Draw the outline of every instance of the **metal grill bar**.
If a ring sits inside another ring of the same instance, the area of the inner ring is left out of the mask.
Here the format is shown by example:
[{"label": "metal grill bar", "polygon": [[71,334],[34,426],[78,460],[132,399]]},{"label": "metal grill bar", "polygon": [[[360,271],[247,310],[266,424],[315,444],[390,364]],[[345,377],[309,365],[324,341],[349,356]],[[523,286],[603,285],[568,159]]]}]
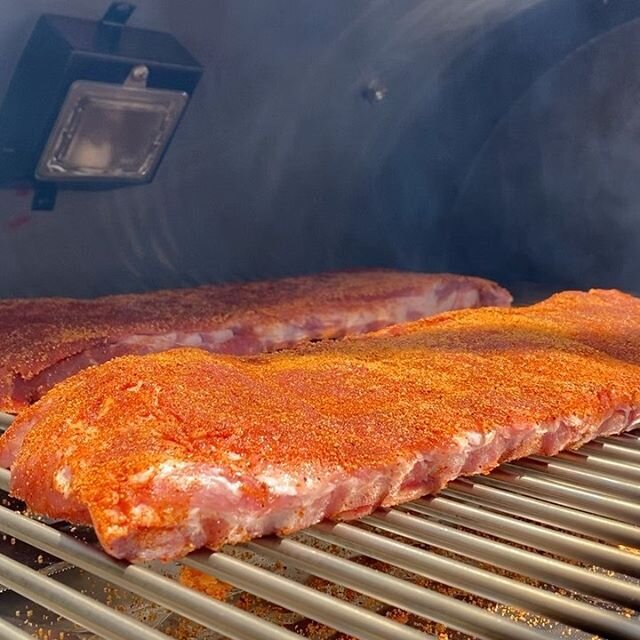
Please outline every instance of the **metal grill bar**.
[{"label": "metal grill bar", "polygon": [[9,491],[10,477],[10,473],[8,470],[0,468],[0,490],[7,492]]},{"label": "metal grill bar", "polygon": [[362,639],[383,640],[390,638],[401,640],[425,640],[425,634],[302,585],[224,554],[209,554],[205,552],[197,552],[184,559],[184,564],[229,583],[248,592],[263,598]]},{"label": "metal grill bar", "polygon": [[[384,573],[358,564],[291,540],[264,539],[248,544],[253,551],[295,566],[327,580],[335,582],[379,600],[427,618],[441,622],[452,628],[486,640],[511,640],[515,639],[532,640],[544,637],[538,630],[530,629],[506,619],[494,616],[479,608],[404,581]],[[317,538],[322,539],[322,524],[307,531]]]},{"label": "metal grill bar", "polygon": [[605,440],[596,440],[581,447],[580,452],[587,454],[592,454],[606,457],[615,460],[625,462],[630,462],[640,466],[640,451],[623,444],[609,442]]},{"label": "metal grill bar", "polygon": [[556,465],[563,468],[581,470],[591,473],[598,473],[598,475],[607,478],[615,478],[619,480],[636,482],[640,481],[640,467],[636,463],[610,459],[600,454],[589,454],[566,451],[558,452],[555,457],[542,457],[532,456],[527,460],[535,460],[545,463],[549,466]]},{"label": "metal grill bar", "polygon": [[33,640],[33,637],[29,634],[1,618],[0,619],[0,637],[3,640]]},{"label": "metal grill bar", "polygon": [[[609,638],[640,639],[640,627],[615,615],[585,604],[571,600],[451,559],[442,557],[358,528],[351,525],[341,524],[335,525],[323,524],[312,528],[310,534],[326,542],[338,543],[350,549],[393,564],[407,570],[473,593],[489,599],[520,608],[524,608],[564,622],[587,631],[602,634]],[[453,550],[463,549],[465,554],[476,558],[482,555],[478,549],[487,550],[477,541],[467,539],[465,545],[446,542],[446,535],[460,533],[459,538],[466,534],[431,522],[422,521],[407,514],[393,513],[364,518],[365,522],[420,542],[432,544]]]},{"label": "metal grill bar", "polygon": [[525,469],[543,471],[548,476],[554,479],[565,480],[572,484],[592,489],[597,492],[604,493],[625,499],[632,500],[640,497],[640,489],[628,480],[619,479],[582,466],[577,466],[569,461],[531,457],[520,461],[512,466],[520,469]]},{"label": "metal grill bar", "polygon": [[24,517],[4,507],[0,507],[0,530],[57,557],[67,561],[135,594],[151,600],[215,631],[237,640],[290,640],[298,636],[229,605],[203,595],[185,587],[174,581],[144,567],[116,561],[105,553],[41,523]]},{"label": "metal grill bar", "polygon": [[[474,505],[463,504],[447,498],[466,497],[455,490],[444,490],[443,495],[431,500],[421,500],[407,505],[401,509],[428,515],[484,533],[586,563],[592,564],[624,574],[640,578],[640,556],[620,550],[610,546],[565,533],[556,531],[540,526],[491,512]],[[533,555],[537,559],[542,559],[537,555]]]},{"label": "metal grill bar", "polygon": [[588,490],[581,487],[560,482],[541,471],[526,468],[512,464],[506,464],[492,472],[495,477],[508,483],[517,491],[547,500],[551,498],[557,503],[574,508],[619,520],[631,524],[640,523],[640,505],[601,493]]},{"label": "metal grill bar", "polygon": [[618,446],[626,448],[632,450],[636,450],[640,449],[640,439],[636,437],[632,434],[622,434],[618,436],[609,436],[605,439],[606,438],[599,438],[593,441],[597,443],[609,442]]},{"label": "metal grill bar", "polygon": [[134,619],[117,612],[104,605],[17,562],[0,553],[0,583],[18,593],[62,616],[109,640],[130,640],[134,638],[141,640],[167,640],[167,636]]},{"label": "metal grill bar", "polygon": [[514,487],[508,483],[497,480],[492,477],[475,477],[471,479],[458,479],[449,485],[464,494],[464,498],[473,503],[479,503],[515,516],[531,519],[548,525],[566,529],[613,543],[640,547],[640,528],[586,512],[567,507],[560,507],[549,502],[534,498],[526,494],[513,493]]},{"label": "metal grill bar", "polygon": [[[569,589],[576,592],[615,602],[634,609],[640,608],[640,587],[591,572],[575,566],[461,531],[448,526],[396,511],[392,511],[363,519],[367,523],[387,531],[407,537],[417,541],[444,549],[516,573]],[[562,619],[566,602],[563,598],[555,597],[544,605],[560,607],[551,617]],[[518,606],[518,602],[504,600],[514,596],[513,580],[502,579],[505,589],[502,602]],[[524,595],[528,590],[533,605],[540,590],[524,585]],[[583,612],[586,617],[591,613],[588,606]],[[538,612],[549,616],[549,610]],[[523,587],[520,583],[516,583],[516,590]],[[490,579],[496,582],[496,576],[491,575]]]}]

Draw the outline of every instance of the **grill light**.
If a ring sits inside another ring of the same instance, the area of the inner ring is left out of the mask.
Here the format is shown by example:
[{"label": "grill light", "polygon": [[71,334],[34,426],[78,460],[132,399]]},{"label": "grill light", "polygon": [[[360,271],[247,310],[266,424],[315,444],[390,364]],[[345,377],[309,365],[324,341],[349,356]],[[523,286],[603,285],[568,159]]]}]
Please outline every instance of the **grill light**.
[{"label": "grill light", "polygon": [[41,15],[17,65],[0,110],[0,188],[34,186],[33,209],[52,209],[58,189],[108,189],[151,182],[202,73],[201,65],[170,34],[124,26],[135,7],[123,1],[111,5],[101,20],[95,21],[52,15]]},{"label": "grill light", "polygon": [[[43,181],[84,180],[112,180],[134,182],[145,182],[158,165],[187,102],[188,96],[184,92],[154,89],[128,84],[122,86],[86,81],[76,81],[71,86],[37,166],[36,178]],[[144,67],[136,67],[131,74],[140,73]]]}]

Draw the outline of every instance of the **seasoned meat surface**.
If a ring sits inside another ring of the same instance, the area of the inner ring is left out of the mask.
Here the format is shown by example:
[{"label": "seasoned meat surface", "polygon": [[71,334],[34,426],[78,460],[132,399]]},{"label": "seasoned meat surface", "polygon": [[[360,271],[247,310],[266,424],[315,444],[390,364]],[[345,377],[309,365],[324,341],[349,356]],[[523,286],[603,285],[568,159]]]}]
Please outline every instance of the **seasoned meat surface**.
[{"label": "seasoned meat surface", "polygon": [[0,442],[2,461],[12,464],[12,492],[37,513],[93,525],[105,549],[114,556],[136,561],[176,558],[200,546],[215,548],[271,533],[286,534],[325,519],[350,519],[433,492],[458,475],[488,472],[501,462],[535,453],[551,455],[565,447],[578,445],[599,435],[620,432],[637,425],[640,413],[640,300],[617,291],[565,292],[531,307],[515,309],[488,308],[458,311],[389,328],[368,336],[301,346],[294,350],[236,358],[187,348],[143,356],[126,356],[80,373],[57,386],[19,417]]},{"label": "seasoned meat surface", "polygon": [[111,296],[87,300],[59,298],[0,300],[0,411],[15,413],[36,400],[53,385],[80,370],[122,355],[158,352],[177,347],[197,347],[219,353],[248,354],[288,347],[302,341],[356,334],[458,308],[493,305],[509,306],[511,294],[494,283],[477,278],[445,274],[427,274],[382,270],[369,270],[323,274],[272,281],[205,286],[193,289],[166,290],[149,293]]}]

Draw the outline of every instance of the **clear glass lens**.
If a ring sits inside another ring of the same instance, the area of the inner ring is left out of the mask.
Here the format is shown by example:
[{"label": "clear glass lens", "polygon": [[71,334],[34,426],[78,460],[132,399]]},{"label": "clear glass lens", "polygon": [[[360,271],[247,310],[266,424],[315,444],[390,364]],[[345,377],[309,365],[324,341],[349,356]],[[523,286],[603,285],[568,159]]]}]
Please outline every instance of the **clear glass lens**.
[{"label": "clear glass lens", "polygon": [[79,81],[72,85],[39,163],[36,173],[38,178],[50,180],[92,178],[143,181],[159,160],[186,103],[186,93]]}]

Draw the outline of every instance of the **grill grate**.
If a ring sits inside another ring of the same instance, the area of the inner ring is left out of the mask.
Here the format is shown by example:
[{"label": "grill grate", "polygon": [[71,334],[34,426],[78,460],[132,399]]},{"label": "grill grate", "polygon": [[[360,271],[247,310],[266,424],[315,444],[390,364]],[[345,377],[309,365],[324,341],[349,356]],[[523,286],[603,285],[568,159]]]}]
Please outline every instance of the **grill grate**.
[{"label": "grill grate", "polygon": [[[419,500],[384,512],[377,512],[355,523],[320,524],[284,540],[268,538],[213,554],[202,551],[191,554],[178,565],[133,566],[110,558],[92,541],[90,533],[59,522],[37,521],[22,515],[14,504],[0,508],[0,530],[19,543],[6,542],[0,552],[0,583],[7,588],[0,596],[0,638],[55,637],[61,627],[67,640],[97,636],[114,639],[183,637],[252,640],[310,637],[325,640],[352,637],[368,640],[441,638],[526,639],[557,637],[640,639],[640,478],[640,434],[628,434],[596,440],[577,452],[564,452],[553,458],[536,456],[505,465],[488,476],[455,480],[437,497]],[[218,600],[189,588],[177,579],[179,566],[195,569],[232,586]],[[41,611],[57,613],[44,622],[15,609],[16,593]],[[10,473],[1,471],[0,489],[7,490]],[[117,604],[104,602],[104,590],[117,594]]]}]

